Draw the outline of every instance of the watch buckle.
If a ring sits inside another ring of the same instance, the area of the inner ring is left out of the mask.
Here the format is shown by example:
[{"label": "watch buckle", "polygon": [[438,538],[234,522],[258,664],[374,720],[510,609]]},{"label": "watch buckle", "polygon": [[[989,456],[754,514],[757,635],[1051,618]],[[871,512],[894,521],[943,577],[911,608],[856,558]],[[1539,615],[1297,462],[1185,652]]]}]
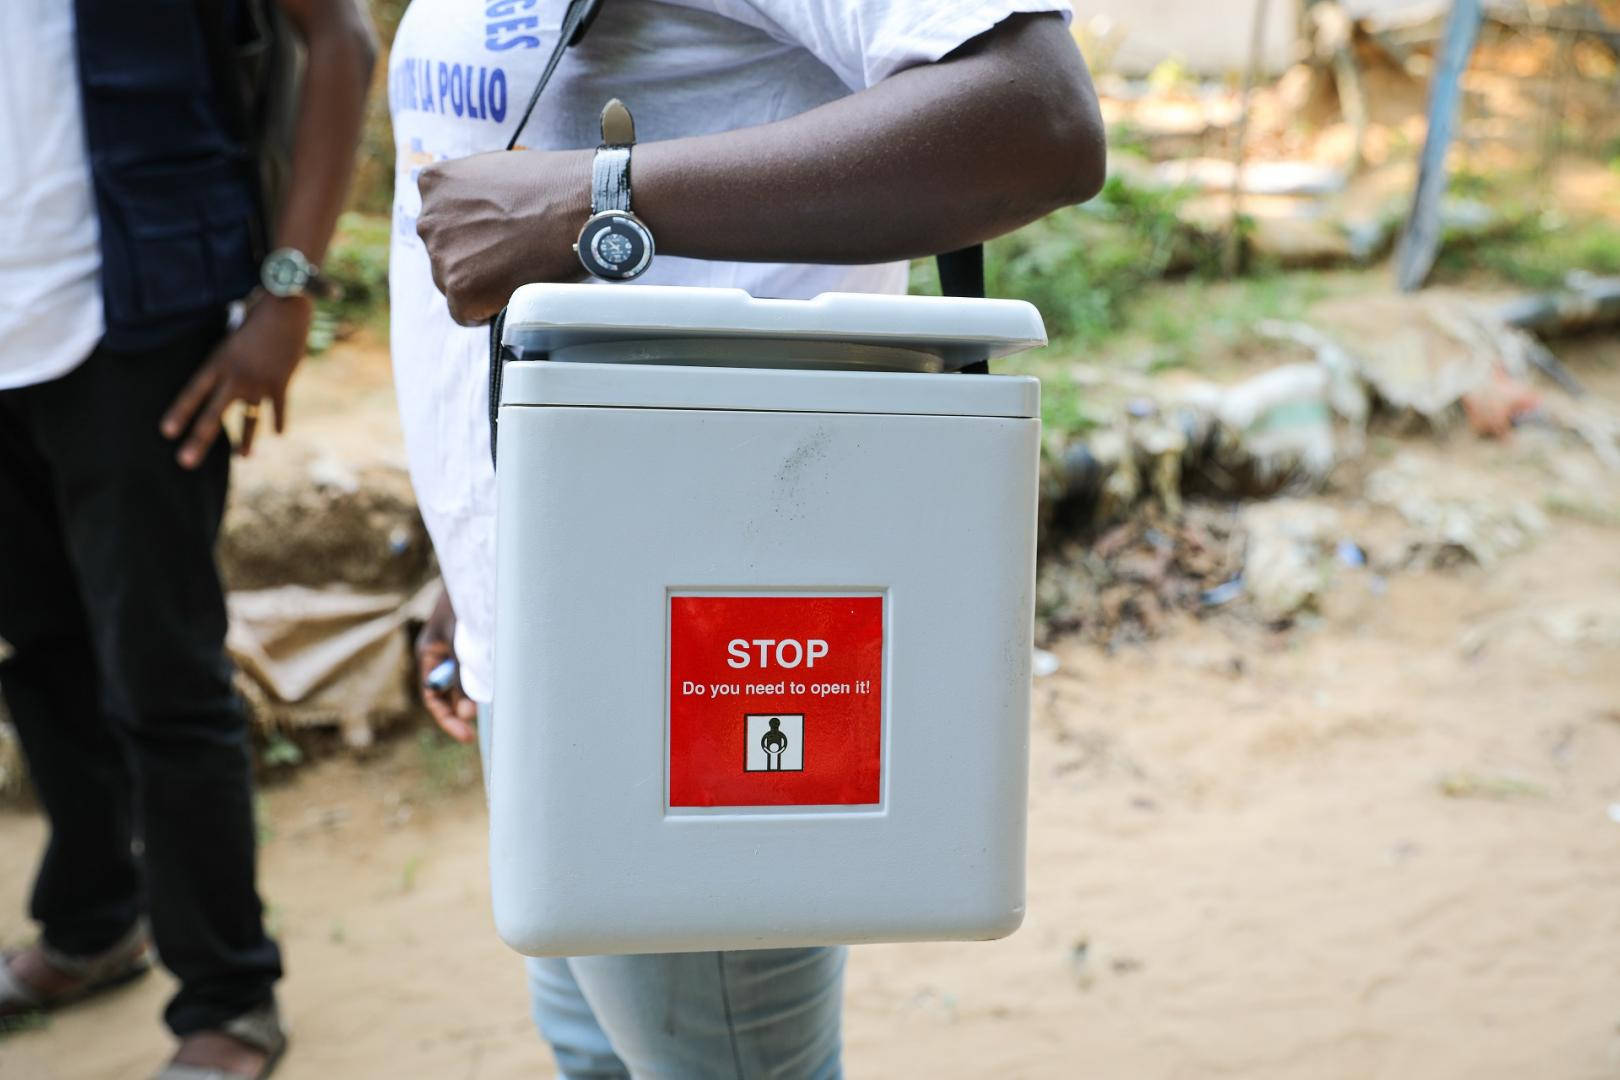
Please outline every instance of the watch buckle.
[{"label": "watch buckle", "polygon": [[633,118],[627,106],[619,98],[613,98],[604,106],[601,116],[602,145],[612,147],[633,145],[635,141],[635,131]]}]

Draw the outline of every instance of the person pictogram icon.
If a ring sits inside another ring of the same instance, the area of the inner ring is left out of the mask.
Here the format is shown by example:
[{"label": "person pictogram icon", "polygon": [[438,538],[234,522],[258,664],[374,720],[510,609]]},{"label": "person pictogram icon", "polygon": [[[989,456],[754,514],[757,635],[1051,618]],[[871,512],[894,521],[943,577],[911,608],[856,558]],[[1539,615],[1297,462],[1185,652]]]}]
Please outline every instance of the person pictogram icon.
[{"label": "person pictogram icon", "polygon": [[788,736],[782,732],[780,719],[772,717],[769,721],[769,729],[761,738],[760,742],[767,758],[766,771],[780,771],[782,756],[788,745]]}]

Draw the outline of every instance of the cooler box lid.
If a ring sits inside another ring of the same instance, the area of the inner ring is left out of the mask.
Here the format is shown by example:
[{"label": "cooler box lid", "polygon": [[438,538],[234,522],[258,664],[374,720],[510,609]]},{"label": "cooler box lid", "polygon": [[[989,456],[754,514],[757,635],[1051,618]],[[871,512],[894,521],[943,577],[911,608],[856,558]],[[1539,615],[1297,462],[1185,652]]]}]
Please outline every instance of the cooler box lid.
[{"label": "cooler box lid", "polygon": [[835,350],[826,357],[778,355],[748,366],[949,371],[1046,344],[1041,314],[1026,301],[875,294],[823,294],[811,300],[757,299],[740,289],[634,285],[530,284],[515,291],[508,309],[502,341],[521,359],[575,360],[589,362],[694,363],[677,355],[635,354],[635,349],[577,349],[581,346],[630,346],[636,343],[788,342],[871,347],[864,358],[859,349]]}]

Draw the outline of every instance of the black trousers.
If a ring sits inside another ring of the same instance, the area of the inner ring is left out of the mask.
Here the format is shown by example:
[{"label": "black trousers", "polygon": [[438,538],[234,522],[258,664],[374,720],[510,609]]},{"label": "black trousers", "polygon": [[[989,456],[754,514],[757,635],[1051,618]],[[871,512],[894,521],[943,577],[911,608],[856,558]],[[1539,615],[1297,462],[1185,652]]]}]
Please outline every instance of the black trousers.
[{"label": "black trousers", "polygon": [[182,983],[164,1018],[178,1036],[212,1027],[268,1001],[281,969],[278,947],[266,935],[255,885],[255,833],[245,713],[234,691],[224,641],[227,617],[213,553],[228,487],[229,449],[222,437],[202,467],[191,473],[175,464],[176,445],[159,434],[159,417],[221,336],[216,326],[147,353],[120,354],[98,349],[72,373],[48,383],[0,391],[0,635],[14,651],[0,666],[0,685],[52,829],[30,902],[48,945],[81,956],[106,949],[146,915],[160,958]]}]

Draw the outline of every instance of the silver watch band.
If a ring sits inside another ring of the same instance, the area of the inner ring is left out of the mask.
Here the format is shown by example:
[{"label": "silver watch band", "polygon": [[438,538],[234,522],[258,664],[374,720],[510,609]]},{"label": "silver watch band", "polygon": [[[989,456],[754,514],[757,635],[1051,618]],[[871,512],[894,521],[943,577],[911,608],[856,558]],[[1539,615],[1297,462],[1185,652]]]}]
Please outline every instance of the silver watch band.
[{"label": "silver watch band", "polygon": [[631,211],[630,175],[630,158],[631,150],[629,146],[603,146],[598,148],[593,161],[592,192],[592,214],[610,210]]}]

